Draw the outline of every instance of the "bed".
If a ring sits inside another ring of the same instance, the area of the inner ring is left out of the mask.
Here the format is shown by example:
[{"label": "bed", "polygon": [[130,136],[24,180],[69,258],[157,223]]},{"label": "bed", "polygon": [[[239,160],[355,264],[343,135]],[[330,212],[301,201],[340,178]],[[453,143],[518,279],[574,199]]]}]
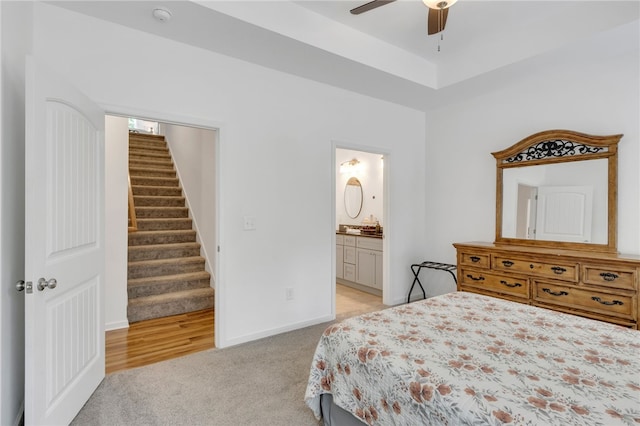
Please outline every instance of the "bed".
[{"label": "bed", "polygon": [[571,315],[472,293],[454,292],[429,299],[351,318],[329,326],[321,337],[312,361],[305,398],[306,403],[325,424],[416,425],[491,425],[508,424],[531,425],[620,425],[640,424],[640,331]]}]

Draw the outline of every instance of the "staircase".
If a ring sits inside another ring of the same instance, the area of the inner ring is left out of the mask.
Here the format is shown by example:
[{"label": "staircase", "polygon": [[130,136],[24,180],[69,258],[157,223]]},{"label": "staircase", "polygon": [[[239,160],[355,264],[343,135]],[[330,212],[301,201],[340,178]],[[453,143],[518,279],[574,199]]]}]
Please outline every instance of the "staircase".
[{"label": "staircase", "polygon": [[129,133],[129,171],[137,221],[137,231],[128,232],[128,319],[130,323],[155,318],[212,308],[214,303],[214,291],[210,286],[210,275],[205,269],[205,260],[200,254],[200,250],[185,201],[164,136]]}]

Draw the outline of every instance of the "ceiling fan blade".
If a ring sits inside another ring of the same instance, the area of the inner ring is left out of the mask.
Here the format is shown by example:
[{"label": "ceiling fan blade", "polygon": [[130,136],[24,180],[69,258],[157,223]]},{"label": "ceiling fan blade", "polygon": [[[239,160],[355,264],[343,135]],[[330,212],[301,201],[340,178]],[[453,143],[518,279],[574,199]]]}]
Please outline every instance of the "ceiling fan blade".
[{"label": "ceiling fan blade", "polygon": [[428,17],[428,35],[432,35],[440,32],[444,30],[448,14],[448,9],[433,9],[429,8]]},{"label": "ceiling fan blade", "polygon": [[350,10],[350,13],[356,15],[363,13],[376,8],[387,4],[396,1],[394,0],[374,0],[369,2]]}]

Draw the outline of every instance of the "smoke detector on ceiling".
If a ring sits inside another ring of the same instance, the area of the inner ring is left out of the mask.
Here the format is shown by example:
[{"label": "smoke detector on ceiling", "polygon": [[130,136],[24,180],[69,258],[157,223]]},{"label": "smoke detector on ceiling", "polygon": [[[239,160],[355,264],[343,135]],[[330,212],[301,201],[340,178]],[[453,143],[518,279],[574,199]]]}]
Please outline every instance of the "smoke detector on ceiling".
[{"label": "smoke detector on ceiling", "polygon": [[171,12],[168,9],[159,7],[153,10],[152,14],[155,19],[161,22],[169,22],[172,16]]}]

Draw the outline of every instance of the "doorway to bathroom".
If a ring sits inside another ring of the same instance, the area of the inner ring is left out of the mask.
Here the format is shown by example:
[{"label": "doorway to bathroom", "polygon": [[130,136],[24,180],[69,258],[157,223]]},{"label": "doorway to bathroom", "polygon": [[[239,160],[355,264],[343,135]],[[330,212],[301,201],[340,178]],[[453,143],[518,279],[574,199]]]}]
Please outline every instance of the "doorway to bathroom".
[{"label": "doorway to bathroom", "polygon": [[336,236],[335,241],[336,317],[344,317],[383,308],[382,300],[384,289],[384,263],[385,213],[384,154],[343,147],[335,147],[335,224]]}]

